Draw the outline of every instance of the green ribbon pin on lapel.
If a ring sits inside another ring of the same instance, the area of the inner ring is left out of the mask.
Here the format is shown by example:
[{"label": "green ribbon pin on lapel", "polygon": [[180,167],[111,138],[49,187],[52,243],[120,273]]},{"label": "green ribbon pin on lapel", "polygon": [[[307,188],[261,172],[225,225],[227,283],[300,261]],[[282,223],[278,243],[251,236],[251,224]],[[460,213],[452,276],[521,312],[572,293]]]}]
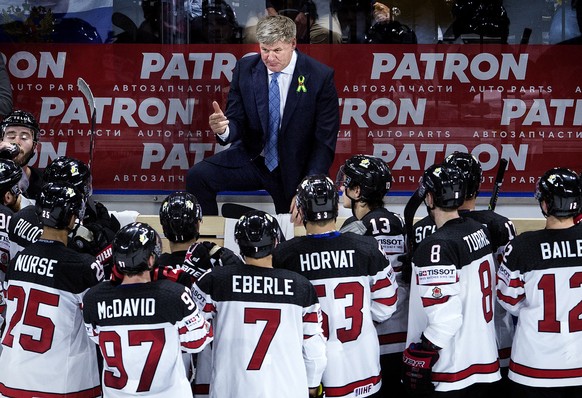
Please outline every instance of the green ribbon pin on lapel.
[{"label": "green ribbon pin on lapel", "polygon": [[298,77],[298,86],[296,91],[299,93],[300,92],[307,92],[307,90],[304,84],[305,80],[305,77],[302,75]]}]

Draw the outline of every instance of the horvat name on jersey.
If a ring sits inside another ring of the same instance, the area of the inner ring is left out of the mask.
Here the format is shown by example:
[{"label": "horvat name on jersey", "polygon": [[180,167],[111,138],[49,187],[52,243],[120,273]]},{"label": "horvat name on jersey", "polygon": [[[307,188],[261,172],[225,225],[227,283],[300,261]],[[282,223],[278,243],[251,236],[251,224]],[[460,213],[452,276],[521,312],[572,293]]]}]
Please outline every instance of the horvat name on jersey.
[{"label": "horvat name on jersey", "polygon": [[110,302],[104,301],[97,302],[97,310],[99,319],[108,319],[121,317],[150,316],[154,316],[156,308],[154,298],[129,298],[125,299],[114,299]]},{"label": "horvat name on jersey", "polygon": [[490,244],[490,242],[486,235],[485,231],[481,229],[469,235],[463,237],[463,239],[469,248],[470,252],[476,251],[483,248]]},{"label": "horvat name on jersey", "polygon": [[284,279],[281,281],[280,279],[267,276],[236,275],[232,275],[232,288],[234,293],[251,293],[260,294],[283,295],[293,296],[294,294],[293,289],[292,291],[293,280],[289,279]]},{"label": "horvat name on jersey", "polygon": [[44,276],[53,277],[54,265],[59,262],[54,259],[42,258],[37,256],[29,255],[21,255],[17,257],[14,268],[15,271],[20,271],[24,272],[33,273]]},{"label": "horvat name on jersey", "polygon": [[544,242],[540,243],[540,247],[543,260],[552,259],[565,258],[582,257],[582,240],[579,239],[574,242],[570,241],[559,241],[550,243],[548,242]]},{"label": "horvat name on jersey", "polygon": [[19,219],[16,224],[14,231],[16,235],[28,241],[35,241],[39,238],[42,233],[42,228],[34,225],[24,219]]},{"label": "horvat name on jersey", "polygon": [[300,258],[301,270],[302,272],[336,268],[354,268],[354,256],[355,250],[335,250],[333,251],[326,251],[300,254]]}]

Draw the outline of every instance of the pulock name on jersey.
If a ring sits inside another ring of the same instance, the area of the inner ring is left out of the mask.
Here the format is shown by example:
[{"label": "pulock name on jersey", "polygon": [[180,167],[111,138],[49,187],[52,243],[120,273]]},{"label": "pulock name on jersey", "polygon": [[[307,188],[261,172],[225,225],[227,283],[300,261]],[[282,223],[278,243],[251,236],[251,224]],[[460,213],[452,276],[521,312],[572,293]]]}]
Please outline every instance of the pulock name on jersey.
[{"label": "pulock name on jersey", "polygon": [[34,225],[24,219],[19,219],[16,224],[14,231],[15,234],[23,239],[31,242],[35,242],[39,238],[42,233],[42,228]]},{"label": "pulock name on jersey", "polygon": [[544,242],[540,243],[540,247],[542,258],[543,260],[552,259],[567,258],[582,257],[582,240],[579,239],[574,242],[570,241]]},{"label": "pulock name on jersey", "polygon": [[97,302],[97,311],[99,319],[108,319],[120,317],[153,316],[155,315],[155,298],[128,298],[124,299],[114,299],[110,302],[104,301]]},{"label": "pulock name on jersey", "polygon": [[294,295],[293,286],[293,280],[289,279],[281,279],[265,276],[233,275],[232,278],[232,291],[235,293],[268,294],[275,295],[285,295],[292,296]]},{"label": "pulock name on jersey", "polygon": [[354,268],[354,256],[355,250],[342,250],[326,251],[300,254],[300,263],[302,272],[309,271],[315,271],[324,269],[341,268]]},{"label": "pulock name on jersey", "polygon": [[54,259],[49,259],[31,255],[24,254],[17,257],[14,268],[15,271],[19,271],[36,274],[49,277],[53,277],[54,265],[59,262]]},{"label": "pulock name on jersey", "polygon": [[486,235],[485,230],[479,230],[471,234],[463,237],[463,239],[469,248],[470,252],[473,252],[483,248],[490,244],[490,242]]},{"label": "pulock name on jersey", "polygon": [[456,267],[453,265],[446,266],[433,266],[423,267],[419,269],[417,273],[418,281],[418,285],[441,284],[447,284],[456,282]]}]

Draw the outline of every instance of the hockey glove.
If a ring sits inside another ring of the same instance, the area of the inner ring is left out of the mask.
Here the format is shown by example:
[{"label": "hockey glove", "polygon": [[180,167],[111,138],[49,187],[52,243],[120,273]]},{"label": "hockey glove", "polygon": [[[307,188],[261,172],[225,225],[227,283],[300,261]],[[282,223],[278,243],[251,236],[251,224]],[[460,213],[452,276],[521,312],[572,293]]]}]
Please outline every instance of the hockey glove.
[{"label": "hockey glove", "polygon": [[75,232],[75,234],[72,238],[73,246],[77,251],[90,254],[96,256],[109,245],[113,238],[107,230],[99,224],[93,222],[92,224],[80,225]]},{"label": "hockey glove", "polygon": [[166,265],[165,267],[156,267],[151,271],[152,275],[152,281],[164,279],[170,280],[174,282],[179,283],[191,289],[192,284],[191,279],[182,269],[175,269]]},{"label": "hockey glove", "polygon": [[412,343],[403,353],[402,380],[404,388],[410,396],[418,397],[429,396],[435,390],[431,380],[432,372],[432,368],[440,356],[436,350],[428,350],[423,347],[422,343]]},{"label": "hockey glove", "polygon": [[220,246],[212,242],[208,241],[203,241],[202,244],[208,249],[211,260],[212,267],[222,266],[229,265],[244,265],[244,261],[230,249]]},{"label": "hockey glove", "polygon": [[203,274],[212,267],[211,255],[207,245],[203,244],[208,242],[196,242],[190,246],[186,253],[183,265],[182,265],[181,269],[189,275],[194,282]]}]

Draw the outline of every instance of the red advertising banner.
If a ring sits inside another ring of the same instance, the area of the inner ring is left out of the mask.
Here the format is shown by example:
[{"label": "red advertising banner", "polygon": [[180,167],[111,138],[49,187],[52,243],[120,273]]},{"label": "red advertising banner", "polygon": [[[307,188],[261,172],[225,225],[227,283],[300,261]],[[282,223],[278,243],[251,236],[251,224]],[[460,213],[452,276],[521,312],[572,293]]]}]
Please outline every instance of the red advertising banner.
[{"label": "red advertising banner", "polygon": [[[503,191],[514,196],[531,195],[536,179],[552,166],[565,166],[582,172],[582,68],[576,55],[579,46],[438,45],[334,45],[302,46],[300,50],[333,67],[338,94],[341,122],[332,177],[347,157],[359,153],[373,154],[386,160],[394,173],[393,193],[415,190],[424,169],[456,150],[470,151],[482,161],[485,177],[483,191],[490,190],[500,157],[510,160]],[[225,46],[213,45],[45,45],[3,46],[0,54],[5,58],[13,89],[15,107],[31,111],[37,116],[42,127],[40,152],[33,160],[35,166],[43,168],[55,157],[66,154],[84,160],[89,158],[90,113],[85,100],[76,85],[77,77],[83,77],[94,93],[97,109],[93,179],[94,189],[100,193],[160,193],[185,188],[184,175],[193,164],[222,149],[207,126],[213,99],[225,105],[233,69],[237,59],[258,49],[256,45]]]}]

